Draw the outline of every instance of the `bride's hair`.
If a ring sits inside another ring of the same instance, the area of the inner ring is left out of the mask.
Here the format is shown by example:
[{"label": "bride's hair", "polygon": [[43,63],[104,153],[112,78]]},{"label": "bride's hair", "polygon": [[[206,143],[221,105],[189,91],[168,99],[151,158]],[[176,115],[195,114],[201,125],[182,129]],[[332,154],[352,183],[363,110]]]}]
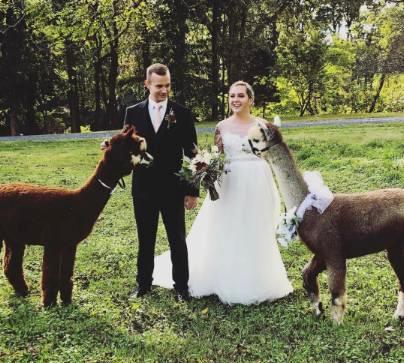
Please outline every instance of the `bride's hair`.
[{"label": "bride's hair", "polygon": [[254,91],[252,87],[249,83],[248,83],[244,81],[240,80],[235,82],[230,86],[229,91],[232,87],[237,86],[242,86],[246,87],[246,92],[248,97],[254,102]]}]

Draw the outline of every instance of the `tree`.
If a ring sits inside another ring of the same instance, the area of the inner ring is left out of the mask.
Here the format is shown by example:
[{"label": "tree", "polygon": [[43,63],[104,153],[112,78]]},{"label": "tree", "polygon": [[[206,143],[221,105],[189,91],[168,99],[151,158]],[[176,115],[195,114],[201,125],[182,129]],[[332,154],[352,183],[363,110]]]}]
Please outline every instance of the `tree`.
[{"label": "tree", "polygon": [[298,99],[300,116],[304,115],[307,110],[311,114],[318,113],[317,99],[320,98],[321,93],[324,88],[325,72],[325,60],[326,52],[328,47],[325,41],[325,33],[312,25],[300,24],[300,26],[283,27],[279,41],[278,53],[279,65],[282,71],[282,75],[287,79],[290,85],[296,92]]},{"label": "tree", "polygon": [[390,75],[404,72],[404,5],[402,4],[395,7],[385,9],[381,16],[377,17],[376,25],[379,35],[377,43],[378,52],[377,63],[377,70],[380,76],[376,90],[371,102],[368,112],[373,112],[379,99],[381,92],[386,80]]},{"label": "tree", "polygon": [[10,1],[2,14],[2,21],[6,26],[2,33],[0,68],[0,77],[2,80],[0,87],[0,96],[2,100],[2,107],[9,121],[9,126],[11,135],[17,135],[18,129],[18,116],[21,111],[22,107],[20,95],[27,84],[27,80],[21,71],[20,66],[20,60],[23,59],[25,37],[26,35],[24,12],[24,6],[22,1]]},{"label": "tree", "polygon": [[0,85],[0,107],[5,119],[5,128],[10,134],[15,135],[19,133],[33,134],[41,132],[47,126],[39,119],[39,114],[55,107],[57,103],[57,88],[59,84],[59,78],[55,72],[56,62],[50,51],[48,41],[42,32],[37,30],[33,23],[34,9],[22,1],[9,1],[0,14],[5,25],[1,32],[0,77],[2,81]]},{"label": "tree", "polygon": [[[97,102],[99,102],[100,89],[103,85],[103,80],[102,63],[106,66],[108,74],[106,80],[106,90],[101,91],[104,95],[104,101],[106,112],[105,124],[100,123],[106,128],[118,128],[122,125],[118,114],[117,91],[117,86],[119,62],[120,42],[123,35],[128,31],[133,13],[144,1],[137,1],[109,0],[97,0],[87,3],[94,20],[90,25],[89,32],[89,38],[93,40],[94,48],[94,53],[95,94]],[[100,106],[96,102],[96,113],[98,118]]]},{"label": "tree", "polygon": [[[13,132],[34,133],[51,130],[51,123],[67,110],[70,117],[64,124],[79,133],[81,125],[88,125],[95,130],[121,127],[124,107],[145,98],[143,83],[147,66],[155,62],[165,63],[171,68],[174,98],[192,109],[199,118],[217,120],[226,116],[228,85],[241,78],[253,85],[256,94],[255,103],[265,112],[276,107],[283,112],[315,113],[372,111],[392,108],[384,94],[394,79],[396,89],[400,87],[396,81],[403,70],[403,5],[396,1],[396,6],[384,6],[395,1],[349,0],[230,0],[225,2],[217,0],[25,0],[5,0],[0,6],[0,77],[0,122]],[[348,38],[339,40],[337,33],[341,26],[348,27]],[[394,109],[400,109],[400,101],[396,99]],[[367,14],[361,5],[367,5]]]}]

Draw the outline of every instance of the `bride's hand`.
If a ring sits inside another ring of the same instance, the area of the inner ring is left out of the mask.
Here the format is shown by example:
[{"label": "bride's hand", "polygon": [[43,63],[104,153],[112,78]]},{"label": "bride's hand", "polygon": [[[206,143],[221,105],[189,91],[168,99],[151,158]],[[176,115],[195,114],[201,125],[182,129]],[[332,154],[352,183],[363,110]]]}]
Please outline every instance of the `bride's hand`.
[{"label": "bride's hand", "polygon": [[189,196],[185,196],[184,201],[184,205],[187,210],[189,210],[193,209],[197,206],[198,198],[199,197]]}]

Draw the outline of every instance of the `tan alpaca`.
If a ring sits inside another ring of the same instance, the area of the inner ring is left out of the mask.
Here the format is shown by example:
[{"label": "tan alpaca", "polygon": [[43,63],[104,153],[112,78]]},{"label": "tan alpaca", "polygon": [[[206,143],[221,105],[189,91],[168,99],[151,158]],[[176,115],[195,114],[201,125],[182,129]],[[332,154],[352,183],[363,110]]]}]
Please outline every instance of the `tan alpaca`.
[{"label": "tan alpaca", "polygon": [[[394,188],[363,193],[341,194],[335,194],[334,199],[322,215],[314,208],[306,212],[298,228],[298,234],[307,247],[314,253],[314,257],[305,267],[303,271],[303,282],[313,305],[316,315],[320,315],[322,310],[317,279],[318,274],[327,268],[328,274],[328,283],[332,298],[331,314],[333,319],[338,323],[342,322],[347,300],[345,287],[346,267],[346,259],[366,255],[387,249],[388,258],[400,282],[400,288],[397,308],[394,314],[395,318],[404,319],[404,189]],[[261,124],[251,128],[248,135],[251,148],[256,155],[267,158],[270,162],[275,175],[283,198],[288,210],[301,204],[308,193],[308,187],[297,167],[289,149],[283,141],[282,136],[277,127],[271,124]]]}]

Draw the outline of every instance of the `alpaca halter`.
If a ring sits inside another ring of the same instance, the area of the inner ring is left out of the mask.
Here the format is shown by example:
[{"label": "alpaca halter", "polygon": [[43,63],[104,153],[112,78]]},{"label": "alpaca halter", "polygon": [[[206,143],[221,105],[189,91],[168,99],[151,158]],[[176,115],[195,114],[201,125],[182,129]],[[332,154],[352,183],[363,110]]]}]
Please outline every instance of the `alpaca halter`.
[{"label": "alpaca halter", "polygon": [[261,153],[265,151],[267,151],[271,148],[268,146],[267,146],[261,149],[256,148],[253,144],[251,140],[248,140],[250,146],[252,151],[256,156],[257,152]]},{"label": "alpaca halter", "polygon": [[106,189],[110,191],[110,193],[111,195],[114,191],[116,189],[109,186],[100,179],[98,177],[97,180],[101,185],[102,186]]},{"label": "alpaca halter", "polygon": [[277,145],[278,144],[274,144],[270,146],[268,145],[271,138],[269,135],[271,134],[266,126],[266,125],[261,122],[258,122],[259,127],[262,135],[267,144],[267,146],[261,149],[255,147],[250,139],[248,141],[252,150],[252,151],[256,156],[258,151],[259,154],[260,153],[262,153]]},{"label": "alpaca halter", "polygon": [[[110,195],[111,194],[115,191],[116,187],[111,187],[109,186],[105,183],[99,178],[97,178],[97,180],[101,185],[102,186],[106,189],[110,191]],[[124,179],[122,178],[120,178],[117,183],[122,189],[125,189],[126,185]]]}]

